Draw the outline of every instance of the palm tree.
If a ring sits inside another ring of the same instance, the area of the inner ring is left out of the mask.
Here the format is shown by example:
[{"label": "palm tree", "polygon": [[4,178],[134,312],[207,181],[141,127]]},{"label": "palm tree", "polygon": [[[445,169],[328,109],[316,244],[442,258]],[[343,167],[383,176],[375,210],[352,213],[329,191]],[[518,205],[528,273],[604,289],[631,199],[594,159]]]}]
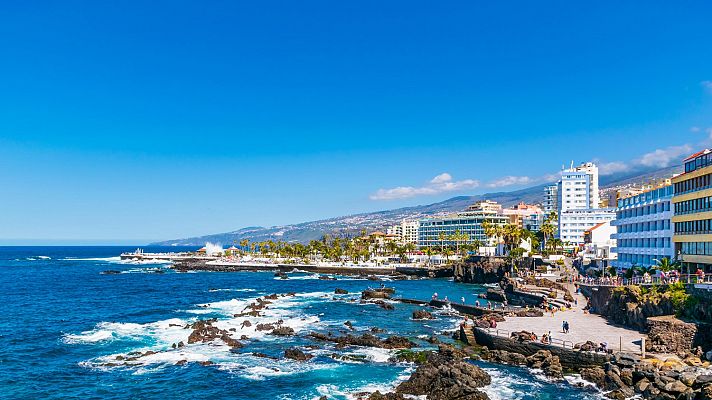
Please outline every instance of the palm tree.
[{"label": "palm tree", "polygon": [[656,269],[666,273],[679,268],[679,263],[677,262],[673,262],[669,257],[665,257],[661,259],[655,259],[656,265]]},{"label": "palm tree", "polygon": [[247,239],[242,239],[239,243],[239,244],[243,251],[249,251],[249,240]]},{"label": "palm tree", "polygon": [[506,245],[510,251],[520,244],[522,236],[522,230],[517,225],[513,224],[506,224],[502,229],[502,235]]},{"label": "palm tree", "polygon": [[541,234],[542,233],[544,240],[544,248],[546,248],[547,247],[549,238],[553,237],[555,233],[555,229],[554,225],[550,223],[548,221],[544,223],[540,229]]},{"label": "palm tree", "polygon": [[441,253],[444,249],[444,241],[446,240],[447,236],[444,232],[440,232],[438,235],[438,239],[439,239],[441,244],[440,249],[441,247]]},{"label": "palm tree", "polygon": [[496,246],[498,246],[499,242],[499,238],[502,234],[501,226],[493,224],[490,220],[484,220],[481,224],[485,234],[488,238],[488,242],[491,242],[493,238]]},{"label": "palm tree", "polygon": [[405,245],[406,252],[411,253],[415,251],[416,247],[414,243],[410,242]]},{"label": "palm tree", "polygon": [[386,250],[389,252],[387,253],[394,254],[398,249],[398,244],[393,241],[388,241],[390,242],[386,243]]},{"label": "palm tree", "polygon": [[482,242],[476,239],[472,241],[472,242],[470,245],[472,249],[475,253],[478,253],[480,247],[482,246]]}]

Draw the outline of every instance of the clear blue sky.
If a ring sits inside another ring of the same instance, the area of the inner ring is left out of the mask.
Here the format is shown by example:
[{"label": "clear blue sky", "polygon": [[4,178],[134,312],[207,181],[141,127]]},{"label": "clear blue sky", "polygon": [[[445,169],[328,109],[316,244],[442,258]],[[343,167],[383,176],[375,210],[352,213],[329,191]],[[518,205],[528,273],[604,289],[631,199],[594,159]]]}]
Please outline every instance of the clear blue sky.
[{"label": "clear blue sky", "polygon": [[138,242],[228,231],[246,226],[284,224],[365,211],[435,202],[455,195],[514,189],[541,182],[565,162],[595,159],[616,171],[657,161],[647,153],[676,156],[707,141],[712,123],[712,32],[709,28],[710,2],[599,2],[583,5],[570,2],[294,1],[169,2],[2,2],[0,12],[0,243],[85,242]]}]

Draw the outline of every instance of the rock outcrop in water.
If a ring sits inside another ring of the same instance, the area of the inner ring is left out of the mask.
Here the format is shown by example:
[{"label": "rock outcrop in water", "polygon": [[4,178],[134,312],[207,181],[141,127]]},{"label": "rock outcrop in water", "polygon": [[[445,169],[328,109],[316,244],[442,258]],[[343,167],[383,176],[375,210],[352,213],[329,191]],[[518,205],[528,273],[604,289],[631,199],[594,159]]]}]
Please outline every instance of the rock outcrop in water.
[{"label": "rock outcrop in water", "polygon": [[295,348],[290,348],[286,350],[285,351],[285,358],[294,360],[299,361],[307,361],[314,357],[313,356],[305,353],[299,349]]},{"label": "rock outcrop in water", "polygon": [[407,349],[417,347],[417,344],[404,337],[396,336],[391,336],[385,339],[381,339],[374,335],[367,333],[360,336],[349,335],[339,336],[333,336],[331,333],[327,334],[313,332],[308,336],[314,339],[336,343],[337,343],[337,348],[342,348],[351,345],[369,347],[373,347],[389,349]]},{"label": "rock outcrop in water", "polygon": [[212,324],[218,320],[212,319],[209,320],[198,320],[189,327],[194,331],[188,336],[188,344],[198,343],[200,342],[205,343],[220,339],[229,346],[233,348],[240,348],[244,346],[237,340],[229,336],[229,332],[212,325]]},{"label": "rock outcrop in water", "polygon": [[432,313],[429,312],[424,310],[417,310],[412,312],[412,318],[415,320],[430,320],[435,319],[435,318]]},{"label": "rock outcrop in water", "polygon": [[363,300],[376,299],[391,299],[391,294],[395,292],[391,289],[385,288],[379,289],[368,289],[363,291],[361,297]]},{"label": "rock outcrop in water", "polygon": [[542,350],[528,357],[518,353],[510,352],[503,350],[490,350],[484,347],[480,355],[482,359],[496,363],[518,366],[525,366],[532,368],[541,369],[547,377],[554,379],[563,379],[563,369],[558,356],[553,355],[547,350]]},{"label": "rock outcrop in water", "polygon": [[372,400],[395,400],[404,399],[408,396],[425,396],[430,400],[448,400],[452,399],[473,400],[486,400],[490,398],[479,389],[490,384],[492,380],[487,373],[475,365],[464,360],[464,353],[448,345],[440,345],[437,353],[430,353],[424,363],[418,367],[408,380],[400,384],[393,393],[382,394],[378,392],[371,394],[367,399]]}]

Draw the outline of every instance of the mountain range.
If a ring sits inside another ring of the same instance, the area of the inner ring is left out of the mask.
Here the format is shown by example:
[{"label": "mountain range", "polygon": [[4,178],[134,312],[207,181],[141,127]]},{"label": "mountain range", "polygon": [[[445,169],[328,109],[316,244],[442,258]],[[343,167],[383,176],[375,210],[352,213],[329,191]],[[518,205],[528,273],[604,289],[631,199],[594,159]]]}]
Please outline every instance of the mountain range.
[{"label": "mountain range", "polygon": [[[548,184],[543,184],[513,191],[488,193],[470,196],[459,196],[435,203],[374,212],[363,213],[295,224],[267,227],[246,227],[233,231],[202,236],[151,243],[151,245],[172,246],[202,246],[207,242],[231,245],[245,239],[252,241],[279,240],[289,242],[300,242],[305,243],[311,240],[320,238],[325,234],[330,234],[335,236],[350,237],[357,235],[363,228],[367,231],[384,230],[387,226],[395,224],[404,219],[417,219],[439,214],[461,211],[473,203],[486,199],[498,202],[507,208],[521,202],[532,204],[541,204],[544,197],[544,187]],[[632,173],[612,175],[600,178],[601,191],[624,187],[640,185],[658,179],[667,178],[682,171],[678,166]]]}]

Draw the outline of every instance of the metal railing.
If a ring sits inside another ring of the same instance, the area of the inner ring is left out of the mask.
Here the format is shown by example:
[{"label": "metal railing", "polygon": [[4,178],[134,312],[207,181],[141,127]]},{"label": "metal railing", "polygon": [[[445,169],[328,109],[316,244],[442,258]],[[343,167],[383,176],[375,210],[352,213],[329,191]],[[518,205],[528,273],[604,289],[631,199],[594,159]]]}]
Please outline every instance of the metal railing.
[{"label": "metal railing", "polygon": [[[554,347],[572,350],[585,351],[575,348],[576,344],[571,341],[549,337],[547,342],[542,342],[541,337],[537,337],[537,340],[532,340],[529,342],[540,346]],[[478,329],[483,331],[490,335],[496,336],[512,340],[517,340],[511,336],[513,332],[508,330],[495,328],[483,328],[475,326],[472,329]],[[620,347],[620,349],[610,348],[606,351],[589,351],[590,353],[607,354],[614,354],[623,352],[622,347],[622,341]]]},{"label": "metal railing", "polygon": [[[531,340],[531,342],[541,345],[548,346],[554,346],[563,348],[574,349],[575,344],[573,342],[561,339],[553,338],[549,338],[547,342],[541,342],[540,337],[537,337],[537,340]],[[496,328],[486,328],[474,327],[475,329],[479,329],[483,330],[489,334],[492,335],[509,339],[513,339],[511,335],[513,332],[508,330]]]},{"label": "metal railing", "polygon": [[664,277],[658,276],[654,276],[644,277],[638,276],[631,278],[616,277],[594,278],[583,278],[575,282],[582,285],[593,286],[616,286],[639,285],[664,285],[677,283],[688,284],[712,283],[712,275],[682,274]]}]

